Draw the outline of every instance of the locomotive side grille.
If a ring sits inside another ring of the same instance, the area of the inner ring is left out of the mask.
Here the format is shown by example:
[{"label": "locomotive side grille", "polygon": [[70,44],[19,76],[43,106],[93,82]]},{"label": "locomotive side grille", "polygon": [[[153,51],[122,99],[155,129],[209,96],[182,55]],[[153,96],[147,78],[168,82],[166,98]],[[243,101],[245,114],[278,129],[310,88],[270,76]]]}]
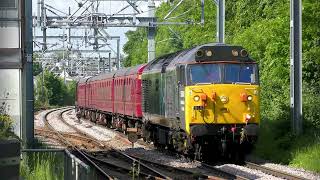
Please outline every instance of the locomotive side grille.
[{"label": "locomotive side grille", "polygon": [[0,3],[0,9],[13,8],[17,8],[16,1],[17,0],[1,0]]},{"label": "locomotive side grille", "polygon": [[149,100],[150,90],[150,85],[149,80],[145,80],[147,79],[143,80],[142,79],[142,84],[143,84],[142,88],[143,92],[143,99],[142,104],[143,112],[148,112],[149,110],[149,102],[148,104]]}]

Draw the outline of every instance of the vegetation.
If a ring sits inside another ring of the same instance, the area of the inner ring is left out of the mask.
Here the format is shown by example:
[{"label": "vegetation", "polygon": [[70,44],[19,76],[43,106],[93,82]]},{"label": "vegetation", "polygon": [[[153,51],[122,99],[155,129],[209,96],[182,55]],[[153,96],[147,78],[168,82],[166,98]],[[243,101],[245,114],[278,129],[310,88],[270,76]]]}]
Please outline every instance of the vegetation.
[{"label": "vegetation", "polygon": [[55,180],[64,179],[64,174],[63,176],[64,171],[63,166],[64,168],[63,159],[63,154],[51,153],[25,153],[23,157],[23,159],[20,165],[20,176],[27,180]]},{"label": "vegetation", "polygon": [[35,105],[36,109],[41,108],[39,107],[45,108],[51,106],[57,106],[74,105],[75,97],[76,82],[75,81],[69,82],[65,85],[63,81],[64,80],[59,77],[48,71],[45,71],[42,77],[42,74],[40,74],[36,77],[36,81],[34,94],[35,100]]},{"label": "vegetation", "polygon": [[[255,153],[264,158],[279,162],[320,172],[319,158],[320,150],[320,106],[320,67],[320,3],[316,0],[303,0],[303,102],[304,134],[299,136],[291,133],[289,98],[289,63],[289,36],[290,32],[289,13],[290,5],[288,0],[239,0],[237,1],[226,1],[226,43],[241,45],[248,49],[252,57],[259,62],[261,86],[261,111],[262,115],[260,136]],[[215,41],[215,6],[212,1],[205,0],[205,26],[163,26],[157,27],[156,46],[157,56],[198,45]],[[147,29],[139,28],[135,31],[127,32],[128,41],[124,47],[124,52],[128,55],[125,59],[125,66],[131,66],[147,62]],[[187,17],[190,21],[200,22],[200,0],[185,0],[170,17],[181,17],[171,21],[185,21]],[[169,2],[161,4],[156,13],[160,22],[173,6]],[[173,1],[174,5],[179,1]]]},{"label": "vegetation", "polygon": [[7,116],[6,109],[6,104],[7,103],[3,102],[0,107],[0,140],[12,137],[16,137],[13,132],[12,128],[13,126],[13,122],[12,118],[8,115]]},{"label": "vegetation", "polygon": [[12,128],[13,120],[7,115],[0,114],[0,140],[3,139],[10,137],[14,137],[14,133],[12,132]]}]

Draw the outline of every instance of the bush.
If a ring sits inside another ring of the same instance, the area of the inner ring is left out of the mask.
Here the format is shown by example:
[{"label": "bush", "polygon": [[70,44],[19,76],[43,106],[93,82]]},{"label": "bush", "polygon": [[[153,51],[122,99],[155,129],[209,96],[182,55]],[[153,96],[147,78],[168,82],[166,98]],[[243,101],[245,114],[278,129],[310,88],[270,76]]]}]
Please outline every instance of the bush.
[{"label": "bush", "polygon": [[4,139],[9,137],[13,137],[14,135],[13,131],[12,130],[13,120],[7,115],[0,114],[0,139]]},{"label": "bush", "polygon": [[36,82],[34,94],[35,100],[35,105],[34,103],[36,110],[37,110],[45,108],[45,109],[51,106],[59,106],[74,105],[75,97],[76,82],[75,81],[69,82],[66,84],[64,84],[63,80],[59,77],[50,72],[46,71],[45,71],[43,76],[42,78],[42,74],[40,75],[36,78]]}]

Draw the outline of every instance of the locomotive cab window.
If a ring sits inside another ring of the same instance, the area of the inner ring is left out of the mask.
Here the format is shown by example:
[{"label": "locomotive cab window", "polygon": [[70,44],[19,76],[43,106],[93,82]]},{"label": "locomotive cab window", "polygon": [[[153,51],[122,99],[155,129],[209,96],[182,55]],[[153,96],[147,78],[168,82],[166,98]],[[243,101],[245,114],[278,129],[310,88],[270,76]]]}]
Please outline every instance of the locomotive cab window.
[{"label": "locomotive cab window", "polygon": [[221,65],[219,64],[197,64],[193,65],[190,65],[189,68],[189,82],[192,84],[210,83],[208,84],[216,83],[221,83],[222,76],[221,73]]},{"label": "locomotive cab window", "polygon": [[259,82],[256,82],[257,72],[257,65],[255,64],[225,64],[224,68],[225,70],[225,81],[228,83],[246,83],[255,84]]},{"label": "locomotive cab window", "polygon": [[256,64],[242,63],[244,64],[231,64],[217,63],[212,64],[196,64],[188,66],[188,84],[192,85],[203,84],[208,84],[231,83],[237,83],[242,84],[240,83],[258,84],[257,80],[258,78],[258,69]]}]

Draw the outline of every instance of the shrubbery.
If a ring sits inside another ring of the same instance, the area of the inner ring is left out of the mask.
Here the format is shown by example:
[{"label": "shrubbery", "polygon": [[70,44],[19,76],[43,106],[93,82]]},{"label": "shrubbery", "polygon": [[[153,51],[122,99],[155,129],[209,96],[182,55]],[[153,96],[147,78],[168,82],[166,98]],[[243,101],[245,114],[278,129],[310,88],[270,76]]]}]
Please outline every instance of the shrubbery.
[{"label": "shrubbery", "polygon": [[13,131],[12,130],[13,121],[10,117],[10,116],[2,114],[0,114],[0,139],[8,138],[9,137],[13,137],[14,135]]},{"label": "shrubbery", "polygon": [[75,97],[76,81],[68,82],[65,85],[63,79],[57,76],[50,72],[46,71],[45,70],[43,78],[41,73],[36,77],[36,81],[34,94],[35,100],[35,105],[36,109],[42,108],[46,108],[50,106],[59,106],[74,105]]}]

